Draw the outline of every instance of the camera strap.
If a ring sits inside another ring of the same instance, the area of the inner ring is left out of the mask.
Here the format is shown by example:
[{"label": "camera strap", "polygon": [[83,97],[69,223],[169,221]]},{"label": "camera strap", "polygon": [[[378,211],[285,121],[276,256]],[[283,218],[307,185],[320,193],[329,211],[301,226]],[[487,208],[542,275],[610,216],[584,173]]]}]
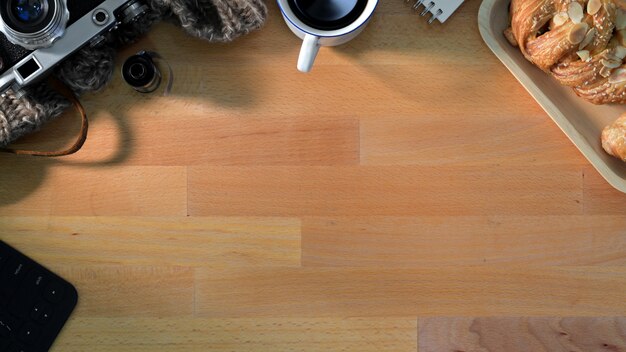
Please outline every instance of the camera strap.
[{"label": "camera strap", "polygon": [[79,151],[85,143],[88,132],[88,120],[86,112],[83,106],[80,102],[78,98],[69,87],[55,77],[51,77],[48,81],[51,87],[70,101],[79,114],[81,119],[81,126],[79,135],[73,145],[66,149],[57,151],[39,151],[29,150],[13,149],[9,148],[5,149],[0,149],[0,152],[22,155],[45,157],[57,157],[70,155]]}]

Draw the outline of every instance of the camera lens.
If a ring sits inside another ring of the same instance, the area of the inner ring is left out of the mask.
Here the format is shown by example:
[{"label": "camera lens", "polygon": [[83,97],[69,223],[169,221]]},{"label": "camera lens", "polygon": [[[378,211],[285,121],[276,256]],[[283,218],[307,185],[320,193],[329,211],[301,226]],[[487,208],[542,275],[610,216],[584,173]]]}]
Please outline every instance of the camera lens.
[{"label": "camera lens", "polygon": [[16,19],[26,24],[33,24],[41,20],[45,15],[45,9],[41,0],[15,0],[12,6],[11,5],[11,10]]},{"label": "camera lens", "polygon": [[48,0],[9,0],[3,12],[3,19],[6,17],[5,21],[17,31],[25,33],[32,33],[42,29],[47,25],[52,18],[49,10],[54,9],[54,5],[50,6]]},{"label": "camera lens", "polygon": [[28,50],[33,50],[46,47],[50,47],[54,41],[63,36],[69,17],[69,11],[67,7],[67,0],[0,0],[0,30],[7,38],[13,44],[19,45]]}]

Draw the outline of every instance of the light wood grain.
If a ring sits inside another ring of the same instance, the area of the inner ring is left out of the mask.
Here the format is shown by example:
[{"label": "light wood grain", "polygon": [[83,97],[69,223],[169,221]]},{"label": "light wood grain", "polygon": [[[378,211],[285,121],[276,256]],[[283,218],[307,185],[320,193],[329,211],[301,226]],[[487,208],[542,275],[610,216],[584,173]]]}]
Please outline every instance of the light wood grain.
[{"label": "light wood grain", "polygon": [[[91,134],[82,152],[68,158],[48,160],[0,155],[0,238],[66,277],[78,287],[81,302],[53,351],[417,351],[419,318],[421,346],[448,346],[466,338],[468,325],[423,325],[438,317],[483,317],[481,332],[491,349],[500,352],[501,343],[530,336],[514,322],[549,317],[626,316],[625,197],[601,179],[532,98],[482,42],[476,20],[481,0],[467,1],[446,24],[426,25],[402,0],[382,1],[368,29],[348,45],[322,49],[310,76],[295,71],[300,41],[287,29],[273,0],[268,2],[270,13],[266,28],[230,44],[211,44],[191,38],[170,23],[159,24],[140,42],[120,50],[119,61],[141,49],[155,50],[168,59],[177,76],[172,96],[135,94],[117,75],[103,91],[81,97],[91,119]],[[70,113],[17,145],[48,149],[69,144],[77,130],[76,117]],[[623,318],[611,327],[600,318],[590,318],[567,330],[592,342],[611,341],[605,333],[624,328]],[[551,326],[537,325],[540,332],[550,341]],[[511,329],[506,339],[502,337],[500,326]]]},{"label": "light wood grain", "polygon": [[[395,268],[277,268],[216,270],[201,268],[196,271],[196,307],[198,316],[211,317],[272,317],[279,311],[281,315],[293,317],[368,316],[440,316],[529,315],[533,316],[612,315],[626,314],[626,303],[623,299],[623,292],[626,288],[626,269],[619,267],[602,268],[598,267],[512,267],[499,265],[487,268],[472,267],[407,269]],[[219,291],[212,287],[222,287]]]},{"label": "light wood grain", "polygon": [[[526,112],[522,114],[501,114],[485,116],[468,111],[460,116],[444,116],[436,114],[429,116],[380,119],[365,119],[361,124],[361,163],[367,165],[455,165],[460,164],[483,165],[487,168],[497,165],[528,165],[533,168],[564,163],[572,167],[580,167],[588,163],[565,136],[555,136],[554,131],[559,129],[550,121],[546,120],[544,114],[530,115]],[[471,143],[465,136],[472,135]],[[518,120],[525,120],[524,124],[518,124]],[[500,146],[495,150],[494,145]]]},{"label": "light wood grain", "polygon": [[626,351],[626,319],[619,317],[594,318],[584,317],[556,318],[513,318],[427,318],[419,320],[419,352],[451,352],[464,351],[487,352],[496,351],[519,352],[524,351],[553,352],[588,351],[592,352],[613,351]]},{"label": "light wood grain", "polygon": [[118,215],[144,215],[148,216],[169,215],[186,215],[187,199],[187,170],[183,167],[142,167],[123,166],[113,167],[95,166],[73,167],[60,161],[41,160],[29,158],[8,157],[3,164],[9,172],[2,177],[3,181],[0,185],[0,192],[4,195],[0,200],[0,215],[85,215],[89,216]]},{"label": "light wood grain", "polygon": [[496,214],[578,214],[582,212],[581,194],[582,174],[577,170],[562,167],[558,172],[546,167],[528,170],[512,167],[429,167],[415,166],[373,167],[287,167],[278,169],[269,167],[223,167],[199,166],[189,168],[189,214],[195,216],[218,215],[308,215],[315,216],[348,215],[433,215],[444,213],[451,215]]},{"label": "light wood grain", "polygon": [[400,318],[290,319],[275,318],[263,319],[206,319],[202,318],[150,319],[89,318],[73,320],[67,328],[76,332],[76,336],[63,335],[56,345],[58,349],[64,351],[191,351],[364,351],[415,351],[417,342],[417,318]]},{"label": "light wood grain", "polygon": [[330,266],[387,267],[459,266],[470,265],[488,266],[506,264],[545,265],[624,265],[626,261],[626,218],[618,216],[536,216],[530,217],[484,216],[463,217],[436,216],[410,218],[388,217],[350,217],[304,218],[302,233],[302,263],[308,267]]},{"label": "light wood grain", "polygon": [[[230,165],[326,165],[359,164],[359,120],[353,117],[337,118],[313,118],[296,116],[282,119],[250,114],[236,118],[207,116],[203,113],[195,118],[189,115],[185,124],[170,116],[159,117],[157,112],[151,112],[152,120],[136,124],[132,139],[123,140],[124,127],[119,125],[120,119],[140,119],[145,111],[139,110],[124,116],[112,117],[107,114],[98,117],[92,125],[92,132],[83,152],[66,159],[82,163],[100,163],[122,159],[126,165],[136,165],[181,166],[203,164]],[[53,134],[57,129],[66,128],[66,123],[51,126]],[[50,141],[40,147],[52,148],[60,142]],[[71,139],[71,133],[61,139]]]},{"label": "light wood grain", "polygon": [[586,167],[584,170],[584,210],[586,214],[605,214],[626,215],[626,194],[612,188],[606,187],[606,182],[598,172],[590,167]]},{"label": "light wood grain", "polygon": [[[299,266],[301,259],[300,220],[285,218],[239,218],[103,217],[92,218],[84,217],[25,217],[0,218],[0,236],[3,240],[17,244],[17,248],[29,252],[30,256],[43,263],[58,265],[89,265],[96,264],[193,266]],[[63,245],[69,241],[74,244],[69,247]]]},{"label": "light wood grain", "polygon": [[163,266],[121,266],[117,265],[105,266],[90,265],[72,266],[64,266],[53,264],[47,266],[74,284],[79,293],[79,303],[76,310],[76,316],[109,317],[122,317],[126,316],[147,317],[187,316],[191,315],[194,309],[194,269],[185,267]]}]

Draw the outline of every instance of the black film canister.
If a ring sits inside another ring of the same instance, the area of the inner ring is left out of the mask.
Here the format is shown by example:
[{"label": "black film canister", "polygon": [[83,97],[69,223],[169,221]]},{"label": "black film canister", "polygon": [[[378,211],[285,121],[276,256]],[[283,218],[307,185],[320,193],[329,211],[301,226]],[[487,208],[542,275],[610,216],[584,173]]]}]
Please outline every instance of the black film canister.
[{"label": "black film canister", "polygon": [[142,52],[128,58],[122,68],[122,74],[125,81],[138,92],[145,93],[150,93],[159,88],[162,80],[162,76],[151,55],[146,52]]}]

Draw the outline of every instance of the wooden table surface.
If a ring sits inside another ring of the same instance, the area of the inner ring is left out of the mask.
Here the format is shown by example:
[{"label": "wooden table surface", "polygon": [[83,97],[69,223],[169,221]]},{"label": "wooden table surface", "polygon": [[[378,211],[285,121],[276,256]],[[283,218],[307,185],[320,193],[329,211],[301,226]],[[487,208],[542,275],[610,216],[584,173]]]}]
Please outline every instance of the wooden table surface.
[{"label": "wooden table surface", "polygon": [[[141,49],[154,49],[170,60],[177,77],[172,96],[139,95],[122,83],[118,75],[105,91],[83,97],[92,122],[89,140],[79,155],[52,160],[0,155],[0,238],[64,276],[78,288],[81,302],[52,351],[565,351],[626,351],[626,312],[626,196],[611,189],[482,42],[476,24],[479,0],[468,0],[448,23],[428,26],[400,0],[384,0],[364,35],[338,49],[322,49],[312,75],[299,74],[295,68],[300,41],[286,28],[272,0],[267,27],[229,45],[218,45],[192,39],[170,24],[159,24],[144,40],[120,52],[120,60]],[[70,112],[21,144],[49,149],[70,143],[79,126]]]}]

